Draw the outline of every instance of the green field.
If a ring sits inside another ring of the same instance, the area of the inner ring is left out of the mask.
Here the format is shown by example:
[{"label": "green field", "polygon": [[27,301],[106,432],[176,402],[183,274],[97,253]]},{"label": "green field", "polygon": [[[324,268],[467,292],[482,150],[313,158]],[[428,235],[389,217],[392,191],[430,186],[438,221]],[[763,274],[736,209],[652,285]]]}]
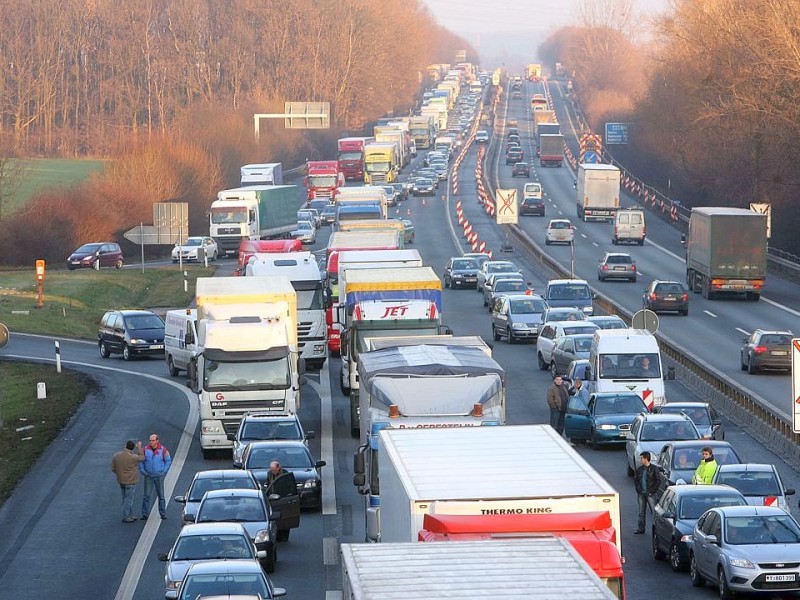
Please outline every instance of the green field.
[{"label": "green field", "polygon": [[101,171],[106,161],[85,159],[22,159],[23,173],[22,180],[16,192],[7,202],[5,208],[9,213],[26,204],[37,193],[49,187],[69,186],[87,179],[92,173]]}]

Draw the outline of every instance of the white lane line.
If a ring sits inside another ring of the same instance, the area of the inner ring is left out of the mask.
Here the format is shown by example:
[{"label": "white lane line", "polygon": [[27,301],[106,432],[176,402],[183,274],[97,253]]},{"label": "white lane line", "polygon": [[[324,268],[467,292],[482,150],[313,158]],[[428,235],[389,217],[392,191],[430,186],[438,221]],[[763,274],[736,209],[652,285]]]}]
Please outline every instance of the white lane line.
[{"label": "white lane line", "polygon": [[599,247],[599,244],[595,242],[592,242],[592,245],[595,247]]},{"label": "white lane line", "polygon": [[587,238],[586,234],[580,233],[580,236],[585,239]]},{"label": "white lane line", "polygon": [[322,481],[322,515],[336,514],[335,469],[333,447],[333,435],[332,398],[330,384],[328,360],[326,360],[319,372],[320,384],[310,380],[306,380],[306,384],[314,388],[320,399],[321,412],[320,419],[322,432],[321,437],[321,459],[326,462],[326,468],[322,469],[321,475]]},{"label": "white lane line", "polygon": [[797,311],[779,303],[763,296],[761,296],[761,301],[765,302],[769,304],[785,311],[795,316],[800,317],[800,311]]},{"label": "white lane line", "polygon": [[704,310],[703,312],[708,315],[714,318],[717,318],[717,315],[708,310]]},{"label": "white lane line", "polygon": [[736,330],[747,336],[751,335],[750,334],[750,332],[738,327],[736,327],[735,330]]},{"label": "white lane line", "polygon": [[560,215],[564,215],[563,214],[562,210],[558,210],[558,214]]},{"label": "white lane line", "polygon": [[342,600],[343,596],[343,592],[341,591],[335,591],[327,590],[326,593],[325,600]]}]

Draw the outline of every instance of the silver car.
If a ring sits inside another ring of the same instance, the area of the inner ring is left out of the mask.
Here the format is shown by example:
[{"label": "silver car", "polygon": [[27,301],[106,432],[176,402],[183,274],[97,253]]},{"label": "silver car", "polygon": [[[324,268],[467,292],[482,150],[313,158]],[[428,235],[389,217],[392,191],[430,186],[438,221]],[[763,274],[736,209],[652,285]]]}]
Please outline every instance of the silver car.
[{"label": "silver car", "polygon": [[746,464],[731,464],[719,465],[712,483],[727,485],[736,489],[743,494],[749,505],[760,506],[776,506],[790,512],[787,497],[795,494],[795,490],[791,488],[785,488],[775,466],[771,464],[744,463]]},{"label": "silver car", "polygon": [[490,311],[495,299],[505,294],[532,293],[529,286],[523,279],[521,274],[495,274],[490,277],[485,286],[483,296],[483,303]]},{"label": "silver car", "polygon": [[477,275],[477,292],[482,293],[488,277],[494,273],[520,273],[520,269],[511,261],[490,261],[492,260],[482,263]]},{"label": "silver car", "polygon": [[625,279],[629,281],[636,282],[638,272],[635,262],[629,254],[625,253],[607,253],[600,261],[598,265],[598,280],[603,281],[614,278]]},{"label": "silver car", "polygon": [[196,473],[185,495],[179,495],[174,497],[175,502],[183,505],[182,516],[182,524],[194,522],[200,502],[207,491],[221,489],[260,489],[259,484],[250,472],[237,469],[202,470]]},{"label": "silver car", "polygon": [[299,221],[295,230],[290,233],[291,237],[295,239],[299,239],[302,244],[313,244],[316,240],[316,229],[311,221]]},{"label": "silver car", "polygon": [[652,463],[658,465],[661,451],[669,441],[696,440],[700,439],[700,434],[688,416],[681,414],[655,414],[643,413],[636,417],[626,438],[626,449],[627,473],[629,477],[633,476],[638,465],[641,452],[650,451]]},{"label": "silver car", "polygon": [[800,526],[791,515],[778,507],[754,506],[731,506],[709,509],[696,523],[691,537],[689,564],[691,582],[696,588],[712,582],[718,589],[720,598],[730,598],[736,592],[757,592],[768,591],[774,594],[783,591],[796,591],[800,585],[800,574],[796,565],[800,562]]},{"label": "silver car", "polygon": [[703,439],[725,440],[725,433],[724,426],[720,417],[714,408],[709,404],[705,402],[680,402],[670,402],[658,408],[656,412],[665,413],[685,413],[692,421],[700,433]]},{"label": "silver car", "polygon": [[542,323],[541,318],[545,305],[541,296],[535,295],[514,294],[501,297],[493,306],[491,320],[492,332],[494,340],[498,340],[504,336],[510,345],[518,340],[529,339],[535,341]]}]

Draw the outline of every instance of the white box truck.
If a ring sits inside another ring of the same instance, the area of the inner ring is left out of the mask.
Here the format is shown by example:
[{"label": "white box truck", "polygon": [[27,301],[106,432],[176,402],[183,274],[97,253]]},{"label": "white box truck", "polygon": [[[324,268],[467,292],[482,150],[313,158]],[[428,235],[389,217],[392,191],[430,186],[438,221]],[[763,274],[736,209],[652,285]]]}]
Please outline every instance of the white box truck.
[{"label": "white box truck", "polygon": [[616,212],[619,208],[620,188],[620,172],[617,166],[606,164],[582,163],[578,165],[577,180],[577,215],[586,222],[593,220],[607,221],[613,220]]},{"label": "white box truck", "polygon": [[264,163],[262,164],[251,164],[245,165],[240,168],[241,182],[241,186],[266,185],[273,185],[271,186],[283,185],[282,163]]},{"label": "white box truck", "polygon": [[[549,425],[523,425],[518,426],[399,430],[387,429],[380,432],[379,466],[381,481],[381,542],[409,542],[417,540],[425,514],[464,515],[500,515],[576,513],[590,511],[607,511],[616,531],[621,531],[619,493]],[[478,473],[491,473],[490,477],[479,477]],[[616,542],[619,549],[621,535]]]}]

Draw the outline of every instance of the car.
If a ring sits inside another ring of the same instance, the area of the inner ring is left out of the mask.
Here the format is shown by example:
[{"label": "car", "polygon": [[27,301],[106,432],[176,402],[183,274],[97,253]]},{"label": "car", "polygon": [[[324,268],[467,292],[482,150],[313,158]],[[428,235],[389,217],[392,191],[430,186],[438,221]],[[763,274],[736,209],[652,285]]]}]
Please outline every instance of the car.
[{"label": "car", "polygon": [[433,168],[436,173],[439,180],[443,181],[447,180],[448,176],[448,166],[446,162],[434,161],[436,162],[431,162],[430,167]]},{"label": "car", "polygon": [[513,165],[512,170],[512,177],[522,176],[523,177],[530,177],[530,167],[528,163],[524,162],[518,162]]},{"label": "car", "polygon": [[543,322],[545,323],[553,321],[588,321],[588,317],[581,309],[570,307],[550,307],[548,306],[543,315]]},{"label": "car", "polygon": [[738,490],[745,498],[748,505],[759,506],[776,506],[790,512],[787,496],[795,495],[795,489],[785,487],[775,466],[771,464],[744,463],[742,464],[720,464],[714,474],[713,483],[732,487]]},{"label": "car", "polygon": [[507,141],[510,142],[515,142],[521,146],[521,139],[519,135],[520,134],[509,133],[507,137]]},{"label": "car", "polygon": [[706,511],[712,508],[728,506],[746,506],[746,499],[737,491],[727,486],[715,485],[698,485],[691,484],[667,487],[653,509],[652,542],[652,557],[656,560],[668,560],[673,571],[681,571],[687,569],[689,562],[689,550],[692,532],[697,521]]},{"label": "car", "polygon": [[544,321],[544,325],[541,327],[537,341],[536,353],[538,365],[541,370],[545,370],[550,369],[552,358],[552,353],[558,340],[564,336],[580,334],[590,334],[599,329],[597,325],[586,321]]},{"label": "car", "polygon": [[572,442],[586,442],[592,447],[602,444],[624,444],[634,418],[640,413],[647,412],[647,407],[637,394],[629,392],[590,393],[588,403],[578,396],[571,396],[568,401],[565,417],[565,434]]},{"label": "car", "polygon": [[590,369],[590,361],[586,359],[578,359],[572,361],[568,366],[562,377],[565,382],[571,387],[577,377],[584,381],[589,379],[587,369]]},{"label": "car", "polygon": [[444,287],[453,289],[460,288],[475,287],[477,284],[477,274],[479,267],[477,259],[469,257],[451,257],[445,267],[443,275]]},{"label": "car", "polygon": [[491,288],[497,280],[502,279],[509,279],[522,280],[524,279],[521,273],[511,271],[513,272],[507,272],[491,273],[487,274],[484,284],[484,288],[483,292],[484,296],[490,287]]},{"label": "car", "polygon": [[596,316],[589,316],[588,320],[597,324],[602,329],[627,329],[628,327],[626,323],[618,315],[598,315]]},{"label": "car", "polygon": [[702,587],[707,582],[713,583],[719,589],[719,598],[730,598],[736,592],[759,592],[767,590],[774,596],[777,592],[797,590],[800,583],[800,575],[795,565],[800,562],[800,526],[791,515],[776,507],[730,506],[710,509],[697,522],[692,532],[689,562],[690,579],[693,586]]},{"label": "car", "polygon": [[270,506],[260,489],[218,489],[206,491],[200,503],[197,512],[193,517],[196,523],[240,522],[258,551],[265,553],[260,560],[266,571],[270,572],[274,570],[277,559],[277,523],[280,515],[274,515]]},{"label": "car", "polygon": [[725,437],[725,431],[720,417],[716,411],[709,403],[703,402],[697,402],[675,401],[663,405],[656,410],[656,412],[667,413],[685,413],[690,418],[697,428],[703,439],[711,439],[724,441]]},{"label": "car", "polygon": [[320,215],[325,208],[331,204],[330,199],[325,198],[311,199],[307,204],[307,208],[316,210]]},{"label": "car", "polygon": [[491,323],[493,338],[496,341],[505,336],[507,343],[512,344],[519,340],[536,340],[541,324],[541,315],[545,308],[545,304],[541,296],[533,294],[509,294],[501,297],[492,305],[491,318]]},{"label": "car", "polygon": [[158,560],[167,563],[165,569],[165,598],[169,600],[177,598],[180,584],[193,564],[214,560],[226,560],[231,559],[255,561],[266,558],[266,551],[257,551],[247,532],[240,523],[213,523],[189,524],[182,528],[169,552],[158,554]]},{"label": "car", "polygon": [[793,335],[791,331],[781,331],[756,329],[746,338],[740,352],[740,362],[741,370],[746,371],[751,375],[765,369],[777,369],[791,372],[791,352]]},{"label": "car", "polygon": [[250,489],[259,490],[260,486],[250,472],[235,469],[220,469],[216,470],[205,470],[196,472],[185,495],[178,495],[173,498],[175,502],[183,505],[181,517],[182,523],[186,524],[194,522],[200,502],[207,491],[219,489]]},{"label": "car", "polygon": [[593,302],[595,295],[591,290],[587,281],[580,279],[553,279],[548,281],[543,296],[549,307],[573,307],[581,309],[588,316],[593,314]]},{"label": "car", "polygon": [[503,296],[513,294],[532,294],[533,292],[529,284],[525,282],[522,278],[506,277],[505,274],[493,275],[488,286],[485,286],[484,297],[484,306],[487,306],[490,313],[497,299]]},{"label": "car", "polygon": [[387,206],[396,206],[399,201],[399,197],[400,193],[395,189],[393,185],[389,184],[381,186],[385,191],[387,196]]},{"label": "car", "polygon": [[520,134],[518,127],[509,127],[507,130],[507,138],[510,140],[512,136],[519,136]]},{"label": "car", "polygon": [[471,258],[475,259],[478,263],[479,268],[486,262],[492,260],[491,256],[489,254],[480,252],[476,252],[472,253],[465,253],[462,258]]},{"label": "car", "polygon": [[258,481],[262,484],[266,483],[271,461],[278,461],[282,467],[295,477],[301,508],[321,509],[322,481],[319,470],[326,465],[326,461],[314,461],[306,445],[299,441],[263,441],[259,442],[251,442],[244,451],[242,459],[243,468],[251,471]]},{"label": "car", "polygon": [[507,141],[505,147],[505,151],[507,152],[510,150],[518,150],[522,151],[522,149],[521,145],[518,140],[510,140],[512,141]]},{"label": "car", "polygon": [[538,197],[531,195],[523,196],[520,201],[519,210],[519,215],[532,215],[545,216],[545,205],[542,196]]},{"label": "car", "polygon": [[551,219],[546,229],[545,240],[546,245],[550,245],[556,243],[561,243],[569,245],[574,243],[574,237],[575,231],[569,219]]},{"label": "car", "polygon": [[614,278],[627,280],[635,283],[638,274],[636,264],[630,255],[626,253],[611,253],[607,252],[598,264],[597,275],[599,281],[603,281]]},{"label": "car", "polygon": [[688,483],[692,482],[696,470],[703,458],[702,452],[705,447],[711,447],[717,465],[734,464],[739,464],[743,461],[733,447],[728,442],[707,440],[695,440],[675,441],[663,445],[659,451],[660,458],[659,467],[669,484]]},{"label": "car", "polygon": [[634,420],[626,439],[626,453],[627,473],[629,477],[633,477],[641,452],[648,450],[651,454],[651,462],[658,466],[660,453],[668,441],[699,440],[701,436],[689,417],[683,414],[652,414],[644,413],[637,416]]},{"label": "car", "polygon": [[319,228],[321,225],[321,219],[319,213],[317,209],[311,208],[305,208],[297,211],[297,221],[310,221],[315,228]]},{"label": "car", "polygon": [[161,317],[149,310],[112,310],[106,312],[102,318],[98,331],[98,347],[101,358],[108,358],[112,354],[121,354],[123,359],[127,361],[142,356],[164,356],[165,324]]},{"label": "car", "polygon": [[428,179],[432,183],[434,190],[438,189],[440,181],[437,172],[432,168],[418,169],[415,179],[422,178]]},{"label": "car", "polygon": [[233,442],[233,463],[236,468],[242,468],[242,455],[246,446],[253,441],[288,440],[302,441],[307,444],[308,440],[315,438],[315,431],[305,432],[297,415],[292,414],[286,415],[277,415],[273,413],[249,411],[243,415],[236,432],[227,434],[227,439]]},{"label": "car", "polygon": [[124,261],[124,257],[120,247],[117,243],[109,242],[97,242],[84,244],[74,251],[67,259],[67,265],[69,270],[73,270],[83,268],[93,268],[98,269],[102,267],[113,267],[118,269],[122,268]]},{"label": "car", "polygon": [[329,204],[324,207],[320,213],[320,219],[323,224],[331,224],[335,223],[337,212],[337,208],[335,204]]},{"label": "car", "polygon": [[505,156],[505,164],[508,165],[514,165],[514,164],[522,161],[524,157],[523,151],[519,148],[512,148],[507,150]]},{"label": "car", "polygon": [[479,293],[483,293],[485,284],[488,277],[494,273],[520,273],[519,269],[512,261],[495,261],[491,260],[483,263],[478,270],[477,279],[477,290]]},{"label": "car", "polygon": [[689,311],[689,297],[688,290],[684,284],[677,281],[653,280],[643,293],[643,308],[656,312],[675,311],[684,316],[688,315]]},{"label": "car", "polygon": [[448,161],[448,154],[445,152],[434,150],[435,151],[428,152],[425,157],[423,162],[426,167],[430,165],[430,163],[438,160],[446,162]]},{"label": "car", "polygon": [[396,196],[398,201],[404,201],[408,199],[409,191],[411,186],[400,182],[395,182],[387,185],[392,187]]},{"label": "car", "polygon": [[409,244],[414,242],[415,238],[415,228],[413,222],[409,219],[400,219],[403,225],[403,239],[405,244]]},{"label": "car", "polygon": [[434,196],[435,194],[435,187],[432,180],[424,177],[419,177],[414,180],[412,190],[412,195],[416,197],[425,195]]},{"label": "car", "polygon": [[283,588],[274,587],[257,562],[250,560],[226,560],[224,561],[205,561],[194,564],[190,567],[181,583],[177,596],[178,600],[195,600],[202,598],[232,599],[239,597],[251,599],[269,600],[285,596],[287,591]]},{"label": "car", "polygon": [[557,374],[565,374],[572,361],[580,359],[588,359],[594,335],[592,334],[581,334],[564,336],[557,341],[551,353],[550,370],[554,377]]},{"label": "car", "polygon": [[198,262],[202,261],[204,257],[212,261],[216,260],[218,256],[218,244],[210,237],[196,236],[194,237],[188,237],[184,242],[176,244],[171,252],[171,259],[173,263],[177,263],[181,260],[185,262],[195,261]]},{"label": "car", "polygon": [[506,125],[509,129],[517,128],[518,126],[518,120],[515,118],[510,118],[506,119]]},{"label": "car", "polygon": [[313,225],[310,221],[299,221],[295,230],[291,231],[290,234],[293,239],[298,239],[303,244],[312,244],[316,242],[316,231]]}]

